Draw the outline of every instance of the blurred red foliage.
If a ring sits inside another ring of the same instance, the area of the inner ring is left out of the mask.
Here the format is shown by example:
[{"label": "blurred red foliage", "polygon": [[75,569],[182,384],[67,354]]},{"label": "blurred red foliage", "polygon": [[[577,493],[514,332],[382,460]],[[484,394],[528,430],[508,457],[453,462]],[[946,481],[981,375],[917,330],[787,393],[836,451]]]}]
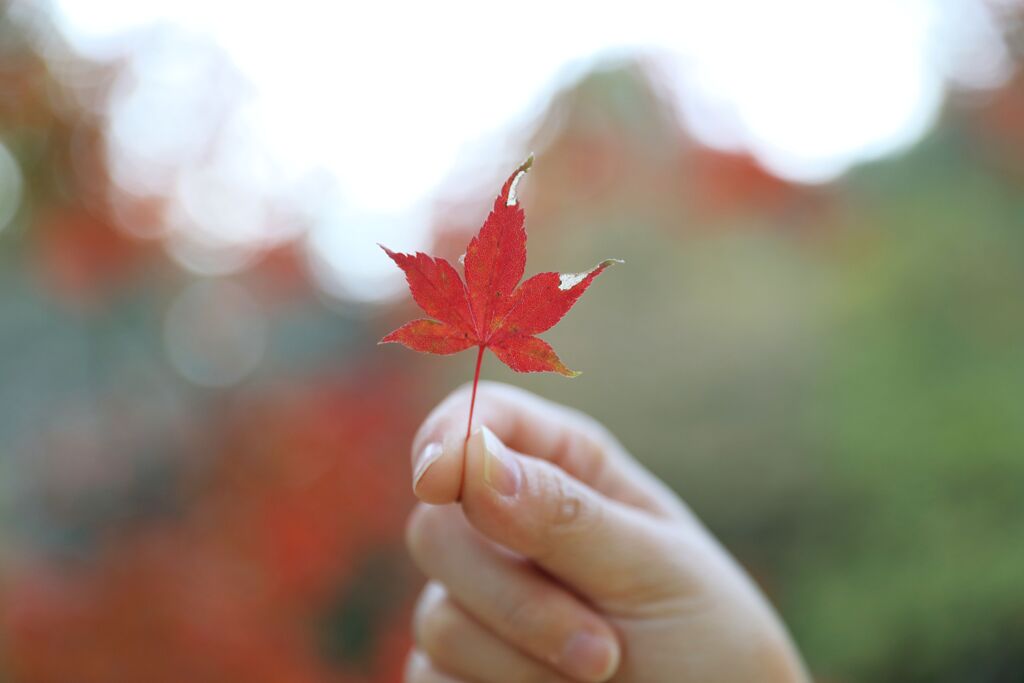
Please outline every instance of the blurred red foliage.
[{"label": "blurred red foliage", "polygon": [[3,583],[3,658],[15,680],[25,683],[97,683],[181,681],[330,682],[397,681],[408,646],[408,586],[416,584],[400,553],[403,520],[410,506],[405,453],[413,409],[393,378],[372,371],[360,376],[338,377],[272,392],[211,411],[207,426],[218,457],[185,480],[181,515],[107,535],[89,559],[72,564],[40,559],[22,561],[7,571]]},{"label": "blurred red foliage", "polygon": [[[270,383],[254,382],[218,393],[186,392],[190,405],[204,404],[164,423],[161,403],[131,383],[120,388],[117,368],[95,363],[96,386],[67,388],[70,397],[81,391],[87,406],[78,422],[70,421],[66,405],[53,408],[57,439],[45,440],[34,483],[42,493],[27,504],[59,540],[29,529],[23,544],[5,543],[0,582],[0,678],[26,683],[251,682],[260,683],[363,683],[399,681],[409,643],[408,626],[414,577],[401,549],[404,519],[411,505],[406,452],[415,417],[424,412],[414,388],[396,369],[371,364],[350,346],[331,358],[331,371],[310,376],[285,363]],[[4,14],[0,0],[0,39],[15,38],[0,61],[0,127],[9,132],[28,186],[24,229],[11,232],[23,242],[29,282],[76,312],[92,313],[130,293],[151,309],[163,305],[164,286],[176,287],[191,274],[171,267],[159,244],[167,229],[164,196],[136,197],[113,186],[107,163],[104,121],[63,90],[45,63]],[[289,313],[315,302],[299,247],[288,243],[260,256],[245,283]],[[145,468],[153,452],[169,454],[159,484],[143,482],[131,470]],[[156,364],[146,370],[158,382],[171,381]],[[150,412],[123,409],[124,392],[132,405],[149,406]],[[124,456],[105,458],[102,450],[125,450]],[[104,314],[89,322],[97,327],[111,321]],[[65,67],[108,68],[83,62]],[[93,425],[94,415],[110,415]]]},{"label": "blurred red foliage", "polygon": [[[37,55],[27,51],[5,51],[0,62],[0,120],[12,129],[17,126],[34,127],[44,122],[50,114],[50,106],[45,87],[47,71],[45,62]],[[6,27],[0,27],[0,40],[8,37],[5,32]]]},{"label": "blurred red foliage", "polygon": [[[700,145],[682,125],[681,118],[642,63],[624,63],[595,72],[559,94],[540,118],[541,124],[531,141],[539,156],[534,180],[523,192],[531,225],[565,225],[566,214],[579,224],[581,215],[594,218],[585,225],[596,230],[625,228],[618,216],[629,213],[679,233],[742,227],[785,229],[806,224],[820,227],[820,217],[831,209],[830,190],[788,182],[770,173],[749,154],[725,152]],[[468,236],[477,228],[467,219],[439,224],[436,251],[444,255],[458,255]],[[753,221],[735,221],[749,216]]]},{"label": "blurred red foliage", "polygon": [[69,305],[88,308],[98,304],[119,287],[124,286],[132,276],[140,274],[144,266],[163,262],[152,245],[132,238],[117,230],[106,217],[97,215],[80,206],[66,205],[48,210],[33,227],[38,270],[53,294]]},{"label": "blurred red foliage", "polygon": [[684,163],[689,169],[685,179],[685,191],[691,195],[694,208],[701,217],[708,219],[740,213],[779,212],[795,206],[813,194],[812,190],[795,185],[779,178],[765,170],[750,154],[730,154],[701,147],[689,150]]},{"label": "blurred red foliage", "polygon": [[995,94],[992,101],[978,111],[971,127],[975,137],[980,142],[983,153],[993,162],[998,169],[1020,182],[1024,182],[1024,73],[1018,73],[1014,80]]}]

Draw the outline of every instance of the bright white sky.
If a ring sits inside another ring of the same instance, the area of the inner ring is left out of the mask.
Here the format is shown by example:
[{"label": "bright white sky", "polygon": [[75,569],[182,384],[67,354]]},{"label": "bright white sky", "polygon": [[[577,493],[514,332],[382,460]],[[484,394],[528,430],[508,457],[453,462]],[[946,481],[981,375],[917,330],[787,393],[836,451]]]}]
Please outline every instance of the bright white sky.
[{"label": "bright white sky", "polygon": [[[444,182],[470,169],[516,163],[519,151],[511,143],[561,85],[602,56],[653,54],[689,128],[709,145],[748,150],[779,176],[802,182],[827,182],[853,165],[904,148],[919,139],[934,120],[948,85],[982,89],[1000,84],[1010,73],[1009,59],[987,9],[979,0],[633,0],[627,3],[536,0],[500,4],[466,0],[402,3],[291,1],[287,3],[202,0],[59,0],[55,6],[60,31],[83,53],[103,57],[124,49],[119,34],[155,21],[168,22],[219,43],[254,86],[251,100],[232,122],[216,158],[172,180],[184,214],[200,225],[206,238],[236,242],[259,239],[262,205],[245,199],[273,187],[290,187],[320,168],[332,188],[313,209],[322,226],[309,235],[317,273],[326,289],[358,299],[373,299],[400,286],[392,265],[375,250],[378,240],[407,251],[425,244],[430,201]],[[130,191],[156,190],[173,175],[158,173],[185,160],[201,126],[206,94],[194,84],[204,78],[205,57],[174,46],[144,45],[134,48],[135,79],[113,103],[111,156],[115,174]],[[202,269],[180,243],[176,252],[186,264]]]}]

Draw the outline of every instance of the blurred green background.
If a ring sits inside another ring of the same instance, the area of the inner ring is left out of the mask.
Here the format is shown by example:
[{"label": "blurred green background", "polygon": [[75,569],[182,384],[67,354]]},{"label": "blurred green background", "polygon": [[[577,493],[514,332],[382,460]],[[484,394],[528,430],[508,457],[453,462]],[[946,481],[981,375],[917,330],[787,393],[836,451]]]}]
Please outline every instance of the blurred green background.
[{"label": "blurred green background", "polygon": [[[672,485],[758,580],[787,621],[811,668],[822,681],[1024,681],[1024,83],[1020,75],[983,94],[950,96],[928,134],[908,150],[860,166],[828,184],[800,185],[777,178],[746,153],[716,151],[700,144],[682,127],[644,61],[618,57],[597,62],[564,84],[527,129],[513,133],[518,154],[535,149],[538,163],[521,187],[531,241],[528,271],[575,270],[612,255],[628,263],[605,276],[547,338],[581,377],[517,376],[489,358],[483,374],[578,407],[603,421],[641,461]],[[56,53],[24,27],[25,7],[0,4],[0,680],[17,682],[200,681],[398,681],[408,641],[408,615],[419,581],[401,550],[403,518],[409,509],[407,447],[415,426],[432,404],[472,376],[473,354],[428,359],[374,342],[414,310],[404,294],[369,304],[325,294],[301,237],[309,215],[286,205],[272,215],[281,235],[246,252],[232,268],[189,267],[203,258],[166,239],[169,197],[119,191],[110,169],[108,120],[100,106],[126,62]],[[497,185],[481,181],[455,208],[442,202],[434,210],[433,250],[455,258],[484,215]],[[1010,50],[1019,48],[1019,15],[1007,11],[1004,28]],[[490,178],[507,175],[517,158],[480,162]],[[380,150],[400,165],[401,149]]]}]

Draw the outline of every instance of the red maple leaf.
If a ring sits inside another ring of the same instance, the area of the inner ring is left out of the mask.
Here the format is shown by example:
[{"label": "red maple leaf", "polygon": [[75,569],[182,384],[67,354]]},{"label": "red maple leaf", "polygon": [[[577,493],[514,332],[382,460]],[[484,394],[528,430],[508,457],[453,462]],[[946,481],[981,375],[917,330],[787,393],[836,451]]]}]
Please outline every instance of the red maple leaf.
[{"label": "red maple leaf", "polygon": [[606,260],[582,273],[561,274],[553,272],[540,273],[521,283],[526,263],[526,235],[523,211],[518,202],[515,187],[534,162],[532,155],[506,181],[479,233],[470,241],[463,259],[465,282],[448,260],[418,252],[414,255],[393,252],[382,245],[385,252],[404,272],[414,300],[430,317],[411,321],[384,337],[380,343],[398,342],[416,351],[438,354],[453,354],[475,346],[478,350],[467,433],[471,430],[473,410],[484,350],[488,348],[504,363],[516,372],[555,372],[571,378],[579,374],[566,367],[549,344],[535,336],[551,328],[567,313],[598,274],[618,260]]}]

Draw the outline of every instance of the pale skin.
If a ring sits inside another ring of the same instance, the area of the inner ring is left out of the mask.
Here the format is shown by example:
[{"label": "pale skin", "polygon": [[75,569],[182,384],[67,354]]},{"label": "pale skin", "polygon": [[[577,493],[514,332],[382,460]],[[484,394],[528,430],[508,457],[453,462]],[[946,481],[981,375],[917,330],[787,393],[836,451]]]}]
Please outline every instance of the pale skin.
[{"label": "pale skin", "polygon": [[406,538],[412,558],[429,579],[419,599],[414,618],[415,647],[406,666],[405,683],[619,682],[628,683],[806,683],[810,680],[781,620],[747,575],[673,492],[635,461],[604,427],[586,415],[506,385],[480,384],[473,433],[465,440],[470,388],[460,388],[434,409],[420,428],[413,442],[413,488],[421,502],[410,517]]}]

